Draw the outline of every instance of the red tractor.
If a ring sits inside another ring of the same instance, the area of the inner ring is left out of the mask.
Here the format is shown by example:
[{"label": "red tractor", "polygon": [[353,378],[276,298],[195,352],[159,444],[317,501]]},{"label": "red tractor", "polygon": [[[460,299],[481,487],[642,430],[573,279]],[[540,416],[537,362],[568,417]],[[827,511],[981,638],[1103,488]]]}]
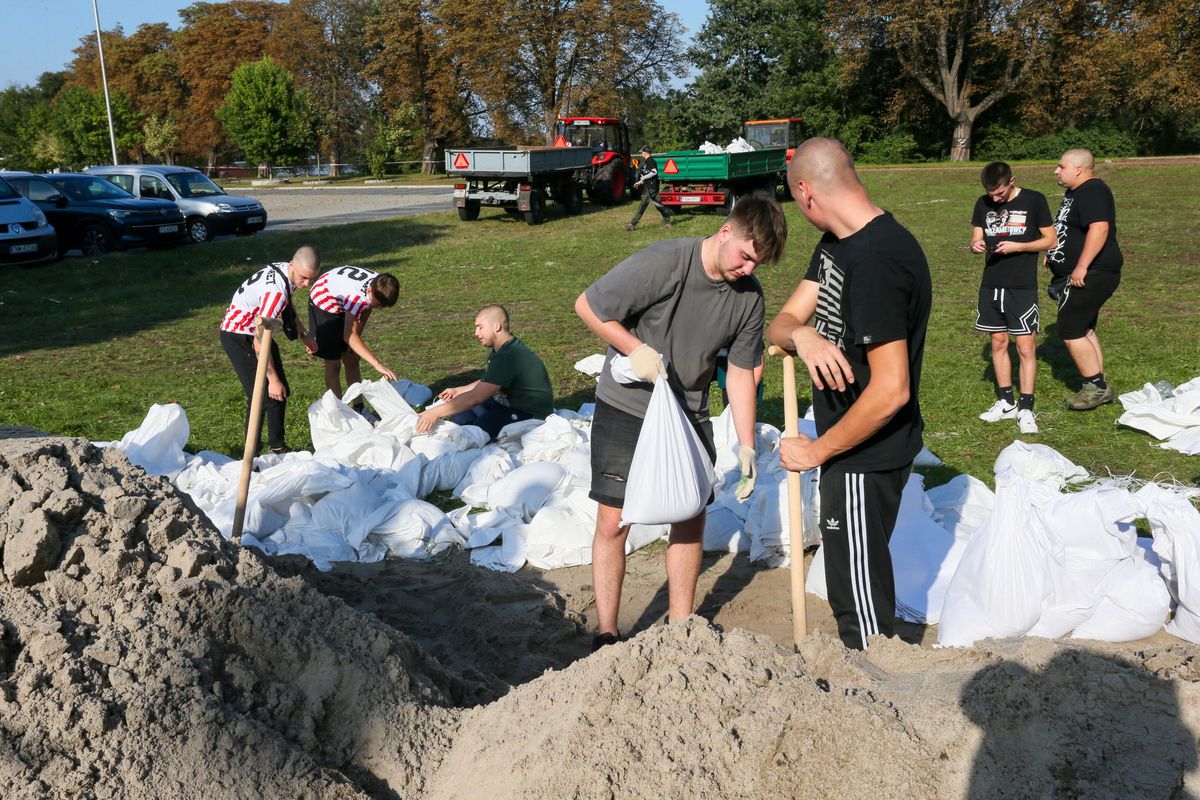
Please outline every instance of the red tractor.
[{"label": "red tractor", "polygon": [[593,152],[591,167],[576,174],[576,180],[586,187],[590,200],[602,205],[612,205],[623,201],[627,187],[634,182],[634,165],[627,126],[619,119],[600,117],[560,117],[556,123],[554,145],[560,147],[589,147]]}]

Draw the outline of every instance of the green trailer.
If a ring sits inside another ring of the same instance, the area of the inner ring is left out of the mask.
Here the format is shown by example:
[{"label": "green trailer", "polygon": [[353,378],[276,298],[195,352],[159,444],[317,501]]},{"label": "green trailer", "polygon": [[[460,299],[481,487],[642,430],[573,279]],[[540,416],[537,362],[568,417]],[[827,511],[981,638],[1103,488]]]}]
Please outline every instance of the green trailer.
[{"label": "green trailer", "polygon": [[784,180],[787,167],[787,149],[782,147],[740,152],[707,153],[701,150],[671,151],[655,154],[660,184],[660,199],[663,204],[680,208],[688,206],[720,207],[730,211],[739,197],[757,193],[773,195],[776,185]]}]

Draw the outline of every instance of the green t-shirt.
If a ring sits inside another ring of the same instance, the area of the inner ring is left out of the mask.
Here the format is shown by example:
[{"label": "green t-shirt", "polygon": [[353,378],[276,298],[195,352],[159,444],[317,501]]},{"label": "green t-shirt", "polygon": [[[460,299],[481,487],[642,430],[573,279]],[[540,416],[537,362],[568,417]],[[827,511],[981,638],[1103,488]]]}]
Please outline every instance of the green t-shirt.
[{"label": "green t-shirt", "polygon": [[495,398],[498,402],[533,416],[545,418],[554,412],[554,397],[548,373],[541,359],[521,341],[514,337],[488,356],[486,368],[480,380],[484,382],[499,385],[500,389]]}]

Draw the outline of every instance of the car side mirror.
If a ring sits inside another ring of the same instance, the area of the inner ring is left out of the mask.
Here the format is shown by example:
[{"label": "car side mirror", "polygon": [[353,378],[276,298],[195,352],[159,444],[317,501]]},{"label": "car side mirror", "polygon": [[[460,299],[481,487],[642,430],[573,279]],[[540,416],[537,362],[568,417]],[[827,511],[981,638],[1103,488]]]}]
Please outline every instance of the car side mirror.
[{"label": "car side mirror", "polygon": [[68,199],[63,195],[58,195],[53,199],[53,204],[58,208],[63,208],[67,207],[68,203]]}]

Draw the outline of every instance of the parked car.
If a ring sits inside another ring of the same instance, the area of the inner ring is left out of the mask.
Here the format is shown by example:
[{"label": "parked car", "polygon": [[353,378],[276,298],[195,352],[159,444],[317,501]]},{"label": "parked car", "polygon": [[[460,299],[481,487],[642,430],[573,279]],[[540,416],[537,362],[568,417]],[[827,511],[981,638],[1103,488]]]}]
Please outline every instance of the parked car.
[{"label": "parked car", "polygon": [[70,173],[44,175],[10,172],[4,175],[6,181],[43,211],[57,232],[59,254],[78,248],[88,255],[99,255],[112,250],[139,246],[164,247],[177,245],[187,241],[184,216],[173,203],[162,200],[138,199],[114,184],[94,175]]},{"label": "parked car", "polygon": [[4,173],[0,173],[0,263],[36,264],[56,259],[58,255],[58,240],[55,230],[42,210],[18,192],[3,179]]},{"label": "parked car", "polygon": [[190,167],[155,165],[129,164],[130,165],[89,167],[86,171],[90,174],[100,175],[138,197],[163,199],[175,202],[186,217],[189,235],[194,242],[204,242],[216,235],[226,234],[249,235],[263,229],[267,221],[267,213],[261,203],[252,198],[230,195],[201,172]]}]

